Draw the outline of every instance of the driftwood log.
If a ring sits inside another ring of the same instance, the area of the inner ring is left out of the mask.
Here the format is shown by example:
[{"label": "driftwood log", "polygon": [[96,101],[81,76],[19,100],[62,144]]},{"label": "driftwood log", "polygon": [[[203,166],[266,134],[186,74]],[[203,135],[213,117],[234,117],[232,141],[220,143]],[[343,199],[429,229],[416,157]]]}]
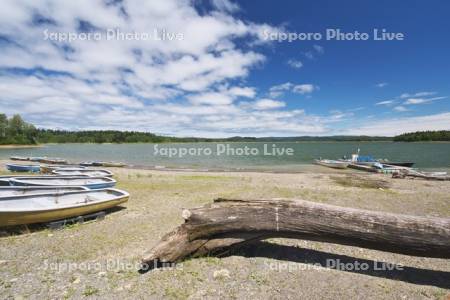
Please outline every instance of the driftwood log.
[{"label": "driftwood log", "polygon": [[143,256],[142,263],[156,262],[177,262],[187,257],[198,256],[224,249],[228,247],[259,240],[276,237],[294,238],[335,243],[398,253],[427,257],[450,258],[450,218],[422,217],[379,212],[335,206],[299,200],[241,200],[217,199],[213,203],[203,207],[185,210],[181,213],[186,222],[163,237],[155,247]]},{"label": "driftwood log", "polygon": [[445,175],[438,174],[442,172],[420,172],[415,170],[404,168],[406,169],[403,169],[398,172],[393,173],[392,176],[394,178],[404,178],[408,177],[415,178],[419,178],[429,180],[431,180],[450,181],[450,176],[449,176],[445,174]]}]

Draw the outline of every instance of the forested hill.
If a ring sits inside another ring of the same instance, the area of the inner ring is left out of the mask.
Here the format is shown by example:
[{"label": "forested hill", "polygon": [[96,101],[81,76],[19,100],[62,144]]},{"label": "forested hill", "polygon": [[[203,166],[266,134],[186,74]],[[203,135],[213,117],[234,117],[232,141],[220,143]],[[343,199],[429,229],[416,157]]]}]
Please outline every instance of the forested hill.
[{"label": "forested hill", "polygon": [[402,134],[395,137],[394,136],[394,141],[412,142],[421,141],[450,141],[450,130],[442,130],[440,131],[421,131],[409,133]]},{"label": "forested hill", "polygon": [[395,137],[371,136],[324,136],[272,137],[254,138],[256,137],[234,137],[222,139],[200,138],[191,137],[181,138],[162,136],[146,132],[105,130],[93,131],[74,131],[43,129],[39,129],[23,120],[20,115],[15,115],[9,118],[4,114],[0,114],[0,145],[15,144],[64,143],[138,143],[136,142],[151,143],[182,142],[285,142],[308,141],[354,141],[352,142],[364,141],[450,141],[450,131],[430,131],[410,133],[403,134]]}]

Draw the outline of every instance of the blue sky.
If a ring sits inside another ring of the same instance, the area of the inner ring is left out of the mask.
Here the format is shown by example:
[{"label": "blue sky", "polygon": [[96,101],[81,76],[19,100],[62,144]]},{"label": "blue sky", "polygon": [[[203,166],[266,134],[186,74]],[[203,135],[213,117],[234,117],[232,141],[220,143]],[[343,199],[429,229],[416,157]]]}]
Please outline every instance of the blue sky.
[{"label": "blue sky", "polygon": [[[9,114],[20,113],[29,121],[43,128],[139,130],[171,135],[217,137],[241,135],[250,136],[340,135],[345,134],[391,135],[418,130],[450,129],[450,57],[450,20],[446,15],[450,8],[448,1],[389,1],[282,1],[249,1],[231,2],[227,0],[180,1],[176,0],[144,1],[8,1],[3,1],[0,13],[0,111]],[[368,33],[368,40],[358,41],[327,39],[326,31],[337,29],[344,33]],[[272,39],[286,33],[297,34],[318,33],[323,35],[315,40],[277,41]],[[403,40],[374,41],[374,29],[404,34]]]}]

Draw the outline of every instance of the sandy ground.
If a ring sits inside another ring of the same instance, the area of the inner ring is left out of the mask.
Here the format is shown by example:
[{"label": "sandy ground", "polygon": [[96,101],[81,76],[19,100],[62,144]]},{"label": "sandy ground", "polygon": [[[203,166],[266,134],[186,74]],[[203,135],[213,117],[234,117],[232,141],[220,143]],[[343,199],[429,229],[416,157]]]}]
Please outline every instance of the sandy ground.
[{"label": "sandy ground", "polygon": [[[73,299],[84,298],[159,299],[163,298],[184,299],[346,299],[446,299],[450,293],[450,260],[415,257],[340,245],[289,239],[273,239],[233,251],[225,257],[206,257],[188,260],[172,268],[158,269],[142,274],[137,271],[139,259],[143,253],[157,243],[160,237],[182,223],[181,208],[198,207],[218,197],[255,198],[296,198],[343,206],[416,215],[450,217],[450,182],[435,182],[419,180],[391,179],[389,175],[373,174],[351,171],[330,172],[324,167],[321,172],[292,174],[176,172],[111,168],[118,182],[117,187],[129,191],[131,199],[120,209],[110,212],[104,220],[78,225],[67,226],[59,230],[50,230],[42,226],[30,226],[28,233],[22,228],[0,229],[0,299]],[[368,270],[351,270],[351,265],[367,264]],[[397,270],[378,270],[392,266]]]}]

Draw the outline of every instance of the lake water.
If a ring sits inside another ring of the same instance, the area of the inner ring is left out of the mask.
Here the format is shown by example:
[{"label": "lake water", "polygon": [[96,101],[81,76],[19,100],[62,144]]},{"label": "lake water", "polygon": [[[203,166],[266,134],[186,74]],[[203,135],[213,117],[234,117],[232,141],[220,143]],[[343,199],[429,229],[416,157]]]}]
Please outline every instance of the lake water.
[{"label": "lake water", "polygon": [[[362,155],[371,155],[376,158],[387,158],[392,161],[412,161],[416,163],[415,167],[427,169],[442,169],[446,170],[450,168],[450,143],[409,143],[375,142],[299,142],[290,143],[281,142],[279,143],[179,143],[173,144],[49,144],[39,148],[13,149],[0,149],[0,159],[6,159],[13,155],[26,156],[37,156],[60,157],[76,162],[89,160],[120,161],[133,165],[148,166],[163,166],[173,168],[228,169],[294,170],[299,170],[312,164],[313,159],[319,157],[333,159],[341,158],[344,154],[348,157],[360,147]],[[292,149],[294,155],[286,155],[282,151],[288,148]],[[279,155],[273,155],[273,146],[277,149]],[[239,155],[244,151],[247,146],[247,155]],[[184,151],[192,152],[185,155]],[[160,152],[155,151],[156,146]]]}]

